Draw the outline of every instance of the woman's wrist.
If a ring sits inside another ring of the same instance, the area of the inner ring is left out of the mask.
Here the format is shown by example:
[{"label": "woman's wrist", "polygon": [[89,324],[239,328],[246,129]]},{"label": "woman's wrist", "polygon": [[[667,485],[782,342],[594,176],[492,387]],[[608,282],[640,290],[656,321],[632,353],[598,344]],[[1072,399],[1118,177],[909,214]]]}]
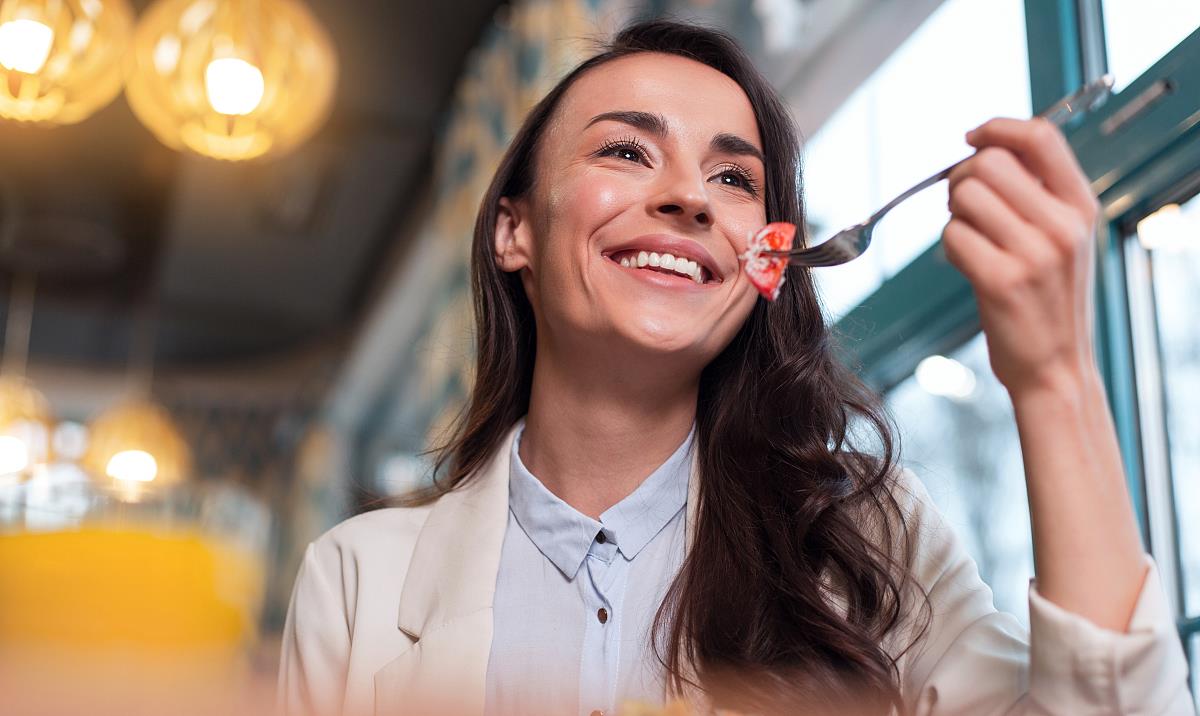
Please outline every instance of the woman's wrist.
[{"label": "woman's wrist", "polygon": [[1094,359],[1090,356],[1081,359],[1074,364],[1046,370],[1042,375],[1019,386],[1007,389],[1015,410],[1019,411],[1051,403],[1061,406],[1078,404],[1080,408],[1089,412],[1096,409],[1107,409],[1107,398],[1103,377]]}]

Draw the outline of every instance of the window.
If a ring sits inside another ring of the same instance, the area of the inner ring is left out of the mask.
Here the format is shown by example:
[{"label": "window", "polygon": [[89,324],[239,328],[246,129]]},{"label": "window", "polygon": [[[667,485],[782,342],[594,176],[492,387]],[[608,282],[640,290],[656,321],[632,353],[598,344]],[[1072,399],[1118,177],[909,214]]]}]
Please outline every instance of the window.
[{"label": "window", "polygon": [[[1120,88],[1131,84],[1168,89],[1150,102],[1121,91],[1066,132],[1104,207],[1106,226],[1098,248],[1096,333],[1098,352],[1136,507],[1189,653],[1194,691],[1200,696],[1200,415],[1187,399],[1200,393],[1200,324],[1187,316],[1200,301],[1200,199],[1195,198],[1200,139],[1193,130],[1200,103],[1196,93],[1169,90],[1200,83],[1200,6],[1193,0],[1025,1],[1031,45],[1018,61],[1029,63],[1033,105],[1040,109],[1078,87],[1082,79],[1112,70]],[[908,261],[905,243],[936,240],[947,215],[941,205],[938,218],[928,206],[922,224],[893,217],[883,223],[860,268],[817,269],[817,280],[843,341],[868,382],[884,391],[902,433],[902,459],[926,482],[935,501],[966,541],[993,590],[997,607],[1026,618],[1027,579],[1033,572],[1020,449],[1011,415],[972,434],[966,427],[990,414],[1009,414],[1011,402],[971,406],[993,378],[978,335],[979,316],[969,285],[934,245]],[[938,156],[900,182],[887,174],[888,149],[897,142],[881,118],[903,122],[914,109],[924,110],[930,127],[945,120],[947,95],[971,108],[979,98],[954,94],[960,86],[953,68],[938,68],[930,79],[943,93],[933,99],[912,91],[908,105],[886,104],[872,87],[861,89],[809,143],[806,185],[817,240],[859,220],[911,183],[960,156]],[[963,52],[942,54],[961,62],[987,55],[976,75],[995,83],[1018,58],[974,46]],[[1176,238],[1173,248],[1143,246],[1155,222],[1133,228],[1133,223],[1171,201],[1180,205],[1164,215]],[[909,145],[930,156],[943,150],[937,142],[961,139],[960,126],[910,136]],[[961,35],[983,43],[1009,31],[981,34],[968,28],[1003,23],[976,13]],[[978,383],[967,399],[941,394],[937,385],[965,380],[967,374]],[[974,469],[971,442],[986,446],[998,459],[981,470]],[[950,0],[921,28],[924,33],[958,10],[961,0]],[[985,524],[977,518],[990,493],[999,495],[997,518]],[[914,365],[934,352],[954,360],[930,363],[925,387]],[[990,106],[961,130],[992,115],[1027,116],[1024,112]],[[889,78],[890,86],[912,84],[915,71]],[[998,3],[971,3],[973,13],[996,12]],[[921,44],[953,46],[954,41],[922,37]],[[1004,573],[995,566],[1021,565],[1021,575]],[[886,66],[867,84],[877,83]]]},{"label": "window", "polygon": [[[1030,102],[1024,12],[1021,0],[981,3],[970,0],[947,0],[844,104],[806,144],[804,169],[808,219],[814,228],[812,242],[822,241],[840,229],[861,221],[900,192],[973,151],[962,138],[965,133],[993,116],[1025,117],[1030,114]],[[817,269],[815,275],[831,321],[835,321],[939,238],[948,217],[945,183],[907,200],[878,225],[870,248],[863,257],[843,266]]]},{"label": "window", "polygon": [[[1138,381],[1144,450],[1147,503],[1150,514],[1151,544],[1172,597],[1179,599],[1178,612],[1185,617],[1200,617],[1200,412],[1195,409],[1194,396],[1200,395],[1200,326],[1194,318],[1195,306],[1200,305],[1200,196],[1181,204],[1169,204],[1138,223],[1136,234],[1126,242],[1131,313],[1139,367]],[[1194,637],[1189,639],[1194,691],[1200,696],[1196,674],[1200,671],[1200,658]],[[1178,579],[1174,578],[1171,562],[1179,561]]]},{"label": "window", "polygon": [[1175,501],[1178,511],[1179,541],[1184,550],[1180,557],[1184,572],[1183,588],[1184,608],[1187,614],[1200,615],[1200,414],[1193,399],[1200,394],[1200,325],[1195,318],[1195,308],[1200,305],[1200,198],[1193,198],[1180,213],[1180,228],[1190,226],[1189,243],[1174,249],[1154,249],[1150,251],[1155,311],[1160,342],[1166,430]]},{"label": "window", "polygon": [[1031,531],[1023,466],[1015,421],[1009,396],[990,368],[984,334],[979,334],[947,357],[936,356],[922,361],[914,375],[887,393],[887,404],[901,431],[903,463],[920,477],[937,505],[979,565],[981,577],[992,587],[996,608],[1012,613],[1028,626],[1028,583],[1034,573]]},{"label": "window", "polygon": [[1108,67],[1115,77],[1117,91],[1128,85],[1196,29],[1200,27],[1200,3],[1195,0],[1104,0],[1102,7]]},{"label": "window", "polygon": [[1190,652],[1192,656],[1191,669],[1191,682],[1194,699],[1200,700],[1200,669],[1198,666],[1196,656],[1200,651],[1200,633],[1196,633],[1190,640]]}]

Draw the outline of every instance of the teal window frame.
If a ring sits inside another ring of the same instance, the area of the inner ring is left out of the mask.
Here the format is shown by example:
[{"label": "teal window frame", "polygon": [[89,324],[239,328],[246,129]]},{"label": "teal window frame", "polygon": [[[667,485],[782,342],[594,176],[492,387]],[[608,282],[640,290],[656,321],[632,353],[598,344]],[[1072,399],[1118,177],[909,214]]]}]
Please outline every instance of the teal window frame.
[{"label": "teal window frame", "polygon": [[[1096,286],[1096,349],[1117,430],[1130,491],[1144,540],[1149,538],[1131,335],[1122,243],[1136,221],[1160,206],[1195,193],[1200,174],[1200,33],[1198,29],[1117,95],[1064,130],[1103,207],[1103,221],[1098,234]],[[970,282],[947,261],[940,240],[886,282],[836,324],[846,358],[877,391],[886,392],[910,375],[924,356],[950,352],[982,329]],[[1035,113],[1106,69],[1100,0],[1025,0],[1032,105]],[[1150,93],[1157,83],[1170,79],[1173,89],[1113,130],[1104,123]],[[1200,631],[1200,615],[1187,615],[1178,624],[1182,639]]]}]

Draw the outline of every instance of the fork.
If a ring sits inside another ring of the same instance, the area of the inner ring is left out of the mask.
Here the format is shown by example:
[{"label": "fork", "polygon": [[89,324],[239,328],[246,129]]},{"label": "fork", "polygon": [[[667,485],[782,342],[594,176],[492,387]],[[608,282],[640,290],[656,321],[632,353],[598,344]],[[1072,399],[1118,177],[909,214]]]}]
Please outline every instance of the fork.
[{"label": "fork", "polygon": [[[964,162],[965,158],[924,180],[902,193],[864,221],[840,231],[831,238],[816,246],[790,250],[763,250],[760,256],[789,256],[789,264],[812,267],[822,267],[839,265],[857,258],[869,247],[875,225],[892,209],[908,198],[948,177],[952,170]],[[1107,74],[1094,81],[1086,84],[1076,91],[1064,97],[1036,116],[1046,119],[1059,128],[1074,116],[1081,115],[1093,108],[1110,93],[1114,83],[1113,75]]]}]

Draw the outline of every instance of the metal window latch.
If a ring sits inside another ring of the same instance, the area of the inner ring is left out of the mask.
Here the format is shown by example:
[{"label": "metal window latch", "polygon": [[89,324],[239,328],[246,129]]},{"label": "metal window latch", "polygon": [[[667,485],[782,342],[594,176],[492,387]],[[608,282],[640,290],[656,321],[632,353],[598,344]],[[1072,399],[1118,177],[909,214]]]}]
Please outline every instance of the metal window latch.
[{"label": "metal window latch", "polygon": [[1162,99],[1176,91],[1176,85],[1171,78],[1165,77],[1155,82],[1127,104],[1101,123],[1100,132],[1106,136],[1111,135],[1119,131],[1139,116],[1143,114]]}]

